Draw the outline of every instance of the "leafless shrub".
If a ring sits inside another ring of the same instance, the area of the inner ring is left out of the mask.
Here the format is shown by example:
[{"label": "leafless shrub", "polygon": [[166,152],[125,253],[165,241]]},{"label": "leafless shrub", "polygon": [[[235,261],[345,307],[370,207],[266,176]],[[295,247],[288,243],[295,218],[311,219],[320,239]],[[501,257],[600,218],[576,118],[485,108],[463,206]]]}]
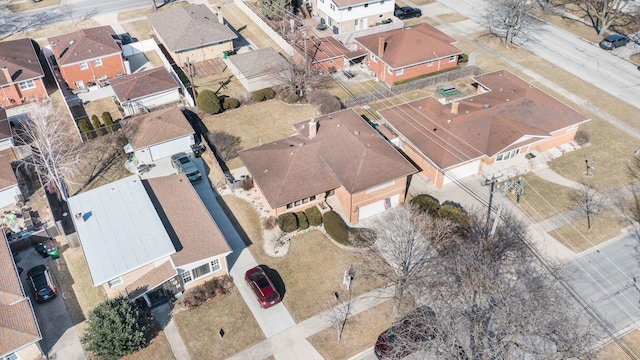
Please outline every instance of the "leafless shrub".
[{"label": "leafless shrub", "polygon": [[238,152],[241,148],[241,139],[239,136],[233,135],[223,131],[212,131],[207,133],[207,138],[212,145],[214,146],[216,153],[220,160],[226,162],[236,157]]},{"label": "leafless shrub", "polygon": [[340,110],[342,107],[342,105],[338,99],[338,98],[333,95],[329,92],[325,90],[319,90],[308,93],[307,98],[308,102],[316,106],[318,106],[322,114],[326,114],[334,112]]}]

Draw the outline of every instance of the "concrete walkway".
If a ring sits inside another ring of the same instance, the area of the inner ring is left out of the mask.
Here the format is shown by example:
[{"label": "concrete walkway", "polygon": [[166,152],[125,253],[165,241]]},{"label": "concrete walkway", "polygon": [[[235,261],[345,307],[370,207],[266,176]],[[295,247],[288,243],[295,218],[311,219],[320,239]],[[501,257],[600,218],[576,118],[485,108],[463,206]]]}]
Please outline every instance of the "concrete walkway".
[{"label": "concrete walkway", "polygon": [[[307,343],[306,338],[330,327],[333,326],[330,314],[336,310],[330,309],[299,323],[294,326],[231,357],[230,360],[258,359],[263,359],[273,355],[277,359],[284,359],[288,360],[301,359],[322,359],[319,353],[306,353],[301,345],[303,341]],[[393,295],[393,287],[388,288],[381,288],[364,294],[352,300],[353,312],[352,310],[350,317],[376,306],[388,299]],[[339,304],[334,309],[343,307],[345,304]]]},{"label": "concrete walkway", "polygon": [[190,356],[174,322],[171,315],[171,307],[169,303],[151,309],[156,322],[160,325],[164,332],[175,359],[186,360],[190,360]]}]

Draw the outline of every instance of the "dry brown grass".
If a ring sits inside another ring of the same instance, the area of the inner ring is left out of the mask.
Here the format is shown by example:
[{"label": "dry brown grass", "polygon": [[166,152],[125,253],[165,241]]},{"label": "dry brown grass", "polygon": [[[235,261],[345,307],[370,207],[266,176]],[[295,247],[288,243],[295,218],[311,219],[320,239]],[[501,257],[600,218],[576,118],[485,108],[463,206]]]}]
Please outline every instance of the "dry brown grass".
[{"label": "dry brown grass", "polygon": [[[264,264],[278,271],[286,287],[286,294],[283,301],[297,323],[326,309],[333,302],[332,293],[343,288],[342,281],[344,273],[352,263],[359,260],[356,253],[342,249],[335,245],[320,232],[313,230],[293,238],[287,255],[281,258],[274,258],[267,255],[263,249],[263,240],[260,219],[255,209],[247,202],[234,196],[225,196],[223,199],[248,237],[252,244],[249,249],[256,260],[259,264]],[[366,283],[359,283],[354,279],[354,297],[383,285],[380,281],[370,281]]]},{"label": "dry brown grass", "polygon": [[640,65],[640,53],[636,54],[631,55],[629,59],[635,64],[638,65]]},{"label": "dry brown grass", "polygon": [[221,7],[225,21],[226,20],[232,28],[239,32],[240,36],[246,39],[259,48],[264,48],[271,47],[282,54],[286,53],[264,32],[256,25],[233,3],[227,3]]},{"label": "dry brown grass", "polygon": [[12,35],[4,40],[12,40],[24,38],[31,38],[36,40],[41,45],[48,45],[48,41],[47,38],[53,36],[63,34],[77,30],[100,26],[98,22],[92,19],[88,19],[77,22],[67,22],[49,26],[31,29],[18,33]]},{"label": "dry brown grass", "polygon": [[[610,342],[610,343],[601,348],[595,355],[596,360],[613,360],[628,359],[629,357],[625,351],[615,342]],[[628,346],[632,348],[636,349],[640,347],[640,331],[634,330],[622,336],[621,340]]]},{"label": "dry brown grass", "polygon": [[146,40],[151,38],[152,28],[151,23],[145,19],[134,21],[125,22],[121,24],[122,28],[133,38],[140,40],[138,41]]},{"label": "dry brown grass", "polygon": [[[237,289],[234,287],[231,293],[218,297],[209,303],[192,310],[180,312],[172,316],[174,320],[182,338],[192,359],[225,359],[265,339],[261,330]],[[220,338],[218,334],[220,329],[224,329],[225,333],[224,338]]]},{"label": "dry brown grass", "polygon": [[143,349],[132,354],[121,358],[121,360],[151,360],[149,359],[158,360],[174,360],[175,358],[168,342],[165,334],[163,331],[159,331],[150,341],[148,345]]},{"label": "dry brown grass", "polygon": [[[526,182],[524,193],[520,201],[519,206],[521,210],[537,223],[570,209],[571,205],[568,200],[568,195],[573,189],[544,180],[534,175],[527,175],[523,177]],[[516,199],[515,194],[508,193],[508,198],[515,203]]]},{"label": "dry brown grass", "polygon": [[[316,108],[311,106],[298,106],[288,105],[277,100],[271,100],[246,106],[215,115],[206,115],[202,120],[209,131],[220,130],[242,137],[242,147],[246,149],[283,138],[292,135],[294,131],[291,126],[295,122],[317,116],[318,112]],[[226,164],[231,170],[243,166],[239,158],[235,158]]]},{"label": "dry brown grass", "polygon": [[146,51],[148,52],[144,52],[144,54],[147,59],[151,64],[153,68],[163,67],[165,65],[164,64],[161,59],[159,54],[155,51]]},{"label": "dry brown grass", "polygon": [[589,232],[587,229],[587,218],[585,217],[563,226],[555,230],[549,232],[549,234],[569,249],[578,252],[584,251],[604,242],[621,234],[622,229],[629,225],[627,221],[619,214],[612,210],[604,210],[601,214],[591,217],[592,228]]},{"label": "dry brown grass", "polygon": [[[118,13],[118,21],[121,22],[134,19],[140,18],[144,18],[147,14],[155,12],[150,3],[149,6],[144,8],[127,11],[122,12]],[[157,11],[167,10],[173,8],[185,6],[189,4],[187,1],[178,1],[176,2],[168,3],[159,8]]]},{"label": "dry brown grass", "polygon": [[365,349],[374,346],[378,336],[392,324],[392,318],[393,306],[392,301],[386,301],[375,307],[354,316],[349,319],[345,327],[341,341],[337,341],[337,330],[333,327],[324,330],[309,337],[308,339],[312,345],[316,348],[325,359],[347,359]]},{"label": "dry brown grass", "polygon": [[[238,98],[242,95],[249,94],[248,90],[236,79],[229,68],[227,68],[222,72],[211,75],[194,77],[193,80],[198,92],[200,92],[206,89],[217,92],[218,96],[226,95],[232,97]],[[221,83],[229,81],[225,86],[225,88],[222,88]]]},{"label": "dry brown grass", "polygon": [[452,23],[467,20],[468,18],[458,13],[451,13],[447,14],[444,14],[438,15],[438,19],[439,18],[449,23]]},{"label": "dry brown grass", "polygon": [[581,38],[593,43],[597,43],[601,41],[602,37],[598,35],[596,30],[592,26],[588,25],[589,21],[586,17],[582,19],[582,22],[577,20],[570,19],[554,13],[548,12],[545,13],[537,6],[533,14],[547,22],[572,33]]},{"label": "dry brown grass", "polygon": [[31,0],[12,0],[6,7],[13,12],[19,12],[28,11],[51,6],[56,6],[61,4],[61,0],[43,0],[40,2],[34,2]]},{"label": "dry brown grass", "polygon": [[90,120],[92,115],[97,115],[102,124],[102,112],[109,112],[111,115],[114,122],[119,120],[123,117],[117,106],[111,98],[104,98],[89,102],[84,106],[88,117]]}]

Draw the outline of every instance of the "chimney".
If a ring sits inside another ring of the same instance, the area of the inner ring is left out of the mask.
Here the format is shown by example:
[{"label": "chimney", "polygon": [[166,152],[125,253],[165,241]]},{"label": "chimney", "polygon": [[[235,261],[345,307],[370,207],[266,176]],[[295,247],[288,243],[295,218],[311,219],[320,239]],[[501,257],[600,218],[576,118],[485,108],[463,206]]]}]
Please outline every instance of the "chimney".
[{"label": "chimney", "polygon": [[318,123],[312,118],[309,122],[309,139],[313,139],[316,136],[317,132]]},{"label": "chimney", "polygon": [[378,57],[382,57],[384,53],[385,43],[385,38],[381,36],[382,37],[379,37],[378,51],[377,54]]},{"label": "chimney", "polygon": [[219,23],[224,25],[224,18],[221,9],[221,7],[218,7],[217,10],[217,16]]},{"label": "chimney", "polygon": [[8,69],[6,66],[3,66],[2,68],[2,72],[5,78],[8,83],[12,83],[13,81]]},{"label": "chimney", "polygon": [[459,109],[459,103],[455,101],[454,100],[451,104],[451,114],[457,114]]}]

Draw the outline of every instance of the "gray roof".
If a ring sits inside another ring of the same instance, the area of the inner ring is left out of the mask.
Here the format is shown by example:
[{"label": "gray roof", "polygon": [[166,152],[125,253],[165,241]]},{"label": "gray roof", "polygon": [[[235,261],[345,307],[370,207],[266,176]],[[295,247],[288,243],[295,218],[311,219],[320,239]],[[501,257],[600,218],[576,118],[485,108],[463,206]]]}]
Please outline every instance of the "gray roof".
[{"label": "gray roof", "polygon": [[224,41],[232,40],[237,38],[234,32],[227,26],[219,22],[217,17],[206,5],[200,4],[199,5],[191,4],[189,5],[152,13],[147,16],[152,25],[167,47],[172,51],[177,52],[189,49],[197,48]]},{"label": "gray roof", "polygon": [[283,71],[289,62],[279,53],[273,48],[270,47],[231,56],[228,59],[240,72],[245,78],[251,78],[266,75],[274,74]]},{"label": "gray roof", "polygon": [[136,174],[131,176],[69,198],[68,204],[78,233],[93,284],[99,285],[129,272],[175,253],[175,248],[141,181]]}]

